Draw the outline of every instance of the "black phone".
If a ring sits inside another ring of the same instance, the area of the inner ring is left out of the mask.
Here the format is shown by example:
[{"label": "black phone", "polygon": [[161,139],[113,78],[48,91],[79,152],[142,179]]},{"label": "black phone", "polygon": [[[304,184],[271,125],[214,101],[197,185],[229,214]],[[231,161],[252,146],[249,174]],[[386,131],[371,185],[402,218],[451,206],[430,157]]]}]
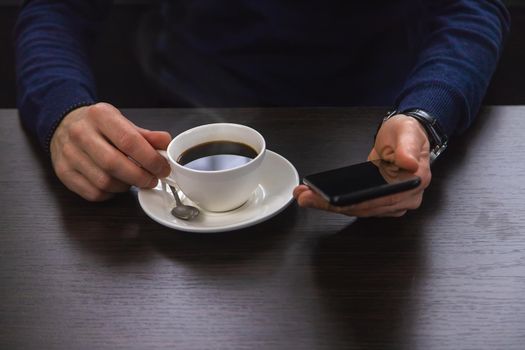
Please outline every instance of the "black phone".
[{"label": "black phone", "polygon": [[417,176],[390,163],[382,160],[374,160],[308,175],[303,178],[303,183],[319,194],[333,205],[342,206],[358,203],[367,200],[409,190],[418,187],[422,180]]}]

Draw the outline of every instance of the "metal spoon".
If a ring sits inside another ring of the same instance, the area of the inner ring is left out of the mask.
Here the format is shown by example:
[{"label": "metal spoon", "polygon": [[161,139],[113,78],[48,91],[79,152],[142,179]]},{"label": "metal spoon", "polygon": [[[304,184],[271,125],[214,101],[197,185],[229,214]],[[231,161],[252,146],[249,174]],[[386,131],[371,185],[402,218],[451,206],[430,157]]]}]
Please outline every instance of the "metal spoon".
[{"label": "metal spoon", "polygon": [[179,197],[176,189],[170,184],[168,184],[174,197],[176,202],[176,206],[170,211],[172,215],[183,220],[191,220],[196,217],[200,213],[199,209],[193,206],[183,204]]}]

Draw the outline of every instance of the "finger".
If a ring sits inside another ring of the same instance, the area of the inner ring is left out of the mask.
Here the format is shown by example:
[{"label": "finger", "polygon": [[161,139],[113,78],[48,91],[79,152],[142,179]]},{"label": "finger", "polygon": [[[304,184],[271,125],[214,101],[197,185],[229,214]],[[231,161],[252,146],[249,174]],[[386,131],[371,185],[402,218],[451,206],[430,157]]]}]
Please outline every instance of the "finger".
[{"label": "finger", "polygon": [[377,205],[378,201],[376,200],[372,200],[349,206],[334,206],[313,191],[307,190],[302,191],[299,188],[296,199],[299,206],[303,207],[312,208],[353,216],[366,217],[379,216],[407,209],[405,207],[409,201],[402,202],[402,200],[392,199],[385,201],[382,197],[380,203],[387,203],[382,205]]},{"label": "finger", "polygon": [[361,202],[354,205],[353,209],[357,211],[364,211],[371,210],[375,208],[385,208],[383,207],[394,208],[392,207],[403,205],[403,203],[410,203],[414,200],[412,199],[422,196],[423,189],[419,188],[411,190],[377,198],[372,199]]},{"label": "finger", "polygon": [[129,185],[134,185],[141,188],[152,188],[156,186],[157,182],[157,178],[153,175],[135,163],[114,147],[98,134],[94,134],[89,138],[83,138],[79,141],[81,144],[81,148],[85,150],[94,163],[104,171],[114,178]]},{"label": "finger", "polygon": [[299,192],[296,199],[299,206],[307,208],[311,208],[340,213],[343,207],[337,207],[332,205],[327,201],[323,198],[308,188],[307,190]]},{"label": "finger", "polygon": [[419,122],[413,118],[403,115],[397,115],[384,123],[378,133],[374,147],[380,158],[390,162],[394,162],[399,166],[412,172],[416,172],[421,157],[428,157],[428,138],[425,131]]},{"label": "finger", "polygon": [[141,128],[138,128],[139,133],[156,149],[161,150],[165,150],[169,144],[172,138],[168,132],[162,131],[152,131]]},{"label": "finger", "polygon": [[69,170],[61,180],[67,188],[76,193],[88,201],[97,202],[106,200],[112,197],[114,194],[103,191],[97,188],[81,174],[75,170]]},{"label": "finger", "polygon": [[304,185],[299,185],[295,187],[293,191],[293,196],[296,200],[298,198],[300,194],[306,191],[310,190],[308,186]]},{"label": "finger", "polygon": [[406,170],[410,172],[415,172],[418,170],[419,162],[420,155],[422,151],[422,145],[418,144],[417,140],[409,133],[401,133],[398,138],[397,143],[395,148],[394,163],[401,168]]},{"label": "finger", "polygon": [[412,172],[416,172],[420,162],[420,158],[422,157],[428,156],[428,139],[424,131],[417,120],[411,119],[410,124],[402,129],[397,134],[395,149],[395,164],[402,168]]},{"label": "finger", "polygon": [[402,211],[397,211],[389,213],[387,213],[383,215],[380,216],[382,217],[401,217],[405,215],[408,211],[406,210],[400,210]]},{"label": "finger", "polygon": [[418,171],[416,175],[420,176],[421,182],[421,188],[425,189],[429,186],[432,178],[432,174],[430,168],[430,163],[428,158],[426,161],[422,162]]},{"label": "finger", "polygon": [[124,192],[128,190],[130,186],[127,184],[114,178],[109,174],[101,169],[97,164],[95,164],[91,158],[81,150],[70,147],[63,147],[63,155],[70,165],[74,169],[86,178],[97,188],[105,192],[114,193]]},{"label": "finger", "polygon": [[380,159],[380,155],[378,153],[375,149],[374,147],[369,154],[367,158],[368,162],[369,161]]},{"label": "finger", "polygon": [[393,213],[406,212],[406,209],[401,209],[393,206],[391,207],[382,207],[365,210],[356,210],[352,209],[348,210],[344,210],[343,213],[350,216],[363,217],[389,217]]},{"label": "finger", "polygon": [[404,215],[409,211],[405,209],[398,209],[391,207],[383,207],[381,208],[376,208],[373,210],[362,211],[358,211],[352,210],[343,212],[345,215],[359,217],[363,218],[380,217],[399,217]]},{"label": "finger", "polygon": [[106,118],[101,122],[97,124],[98,130],[118,149],[127,156],[132,158],[146,170],[150,173],[158,177],[163,177],[168,176],[171,170],[167,162],[141,134],[137,129],[137,127],[124,117],[115,108],[102,105],[97,108],[105,109],[99,112],[101,115],[111,113],[116,116],[112,118]]},{"label": "finger", "polygon": [[368,203],[362,202],[364,203],[357,204],[350,208],[344,210],[345,214],[354,216],[365,217],[371,217],[375,216],[379,217],[388,216],[398,216],[404,215],[405,211],[417,209],[422,203],[423,194],[422,192],[417,195],[408,198],[402,201],[395,203],[391,205],[377,206],[368,206]]},{"label": "finger", "polygon": [[390,206],[378,207],[370,209],[355,209],[355,205],[342,207],[335,206],[331,205],[326,201],[311,191],[303,191],[298,195],[297,201],[300,206],[328,211],[349,216],[364,217],[397,217],[405,215],[407,211],[406,209],[399,209],[395,206]]}]

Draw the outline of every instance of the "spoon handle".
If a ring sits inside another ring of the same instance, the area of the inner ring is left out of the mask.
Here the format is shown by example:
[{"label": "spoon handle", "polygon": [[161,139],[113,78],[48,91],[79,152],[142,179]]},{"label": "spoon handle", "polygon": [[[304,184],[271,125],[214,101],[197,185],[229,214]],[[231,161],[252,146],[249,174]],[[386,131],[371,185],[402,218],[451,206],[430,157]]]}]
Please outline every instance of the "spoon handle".
[{"label": "spoon handle", "polygon": [[177,206],[179,206],[183,205],[179,197],[177,190],[172,185],[168,184],[168,185],[170,188],[175,199]]}]

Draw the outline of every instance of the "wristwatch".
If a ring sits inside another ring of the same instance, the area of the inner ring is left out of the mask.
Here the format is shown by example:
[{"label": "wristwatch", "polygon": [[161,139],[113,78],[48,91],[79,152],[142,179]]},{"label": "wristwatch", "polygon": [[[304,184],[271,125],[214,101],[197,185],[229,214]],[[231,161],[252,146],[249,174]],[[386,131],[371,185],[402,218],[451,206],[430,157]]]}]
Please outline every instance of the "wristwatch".
[{"label": "wristwatch", "polygon": [[387,116],[383,118],[381,125],[379,127],[385,122],[392,117],[400,114],[412,117],[419,121],[424,128],[428,136],[430,144],[430,163],[432,164],[447,147],[448,143],[448,137],[440,125],[438,120],[422,109],[415,108],[401,111],[393,110],[388,112]]}]

